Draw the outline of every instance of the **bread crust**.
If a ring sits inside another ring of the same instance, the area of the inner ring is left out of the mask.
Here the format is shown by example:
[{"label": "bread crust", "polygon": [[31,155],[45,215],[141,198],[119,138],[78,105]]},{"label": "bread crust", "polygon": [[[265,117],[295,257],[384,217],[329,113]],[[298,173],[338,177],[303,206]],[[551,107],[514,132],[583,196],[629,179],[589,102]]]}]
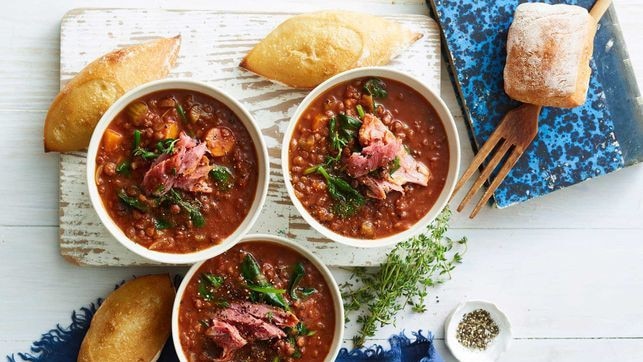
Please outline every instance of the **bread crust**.
[{"label": "bread crust", "polygon": [[94,127],[106,110],[122,95],[129,90],[144,83],[165,77],[176,63],[180,46],[180,35],[172,38],[163,38],[113,51],[97,59],[88,65],[66,84],[53,101],[46,116],[44,131],[44,147],[46,152],[52,151],[63,152],[83,150],[88,146]]},{"label": "bread crust", "polygon": [[174,287],[168,274],[139,277],[124,284],[108,296],[94,315],[89,329],[81,345],[77,362],[109,362],[132,361],[147,362],[156,360],[170,334],[172,309],[175,295]]},{"label": "bread crust", "polygon": [[421,37],[420,33],[413,32],[395,22],[371,15],[345,11],[321,11],[294,16],[283,22],[250,51],[240,64],[240,66],[255,73],[292,87],[310,89],[339,72],[358,67],[382,65],[386,64]]},{"label": "bread crust", "polygon": [[584,8],[570,5],[552,5],[536,3],[525,3],[518,6],[513,22],[509,30],[507,42],[507,57],[504,72],[504,90],[511,98],[526,103],[553,107],[570,108],[582,105],[585,101],[591,74],[589,63],[593,50],[593,41],[597,23]]}]

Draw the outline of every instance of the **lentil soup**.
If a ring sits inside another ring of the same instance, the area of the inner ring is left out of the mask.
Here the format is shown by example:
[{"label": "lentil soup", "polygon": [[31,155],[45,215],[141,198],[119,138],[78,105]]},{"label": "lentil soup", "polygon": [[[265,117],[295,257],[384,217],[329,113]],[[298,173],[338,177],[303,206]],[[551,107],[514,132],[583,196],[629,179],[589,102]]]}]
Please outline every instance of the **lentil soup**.
[{"label": "lentil soup", "polygon": [[203,263],[188,282],[180,302],[178,317],[179,339],[186,358],[189,362],[220,360],[247,361],[299,361],[304,362],[325,361],[334,339],[335,313],[331,292],[321,272],[306,258],[292,249],[270,241],[252,241],[238,244],[226,252]]},{"label": "lentil soup", "polygon": [[198,251],[220,243],[237,229],[248,214],[253,203],[258,183],[258,156],[250,134],[235,114],[220,102],[202,93],[185,90],[163,90],[142,97],[132,102],[114,118],[105,131],[97,151],[95,176],[98,193],[107,212],[116,225],[133,241],[151,250],[170,253],[188,253]]},{"label": "lentil soup", "polygon": [[366,77],[336,85],[315,99],[297,121],[288,149],[290,179],[295,195],[312,217],[329,229],[341,235],[361,239],[378,239],[405,231],[427,214],[437,200],[445,184],[449,166],[449,150],[445,128],[431,104],[416,91],[404,84],[390,79]]}]

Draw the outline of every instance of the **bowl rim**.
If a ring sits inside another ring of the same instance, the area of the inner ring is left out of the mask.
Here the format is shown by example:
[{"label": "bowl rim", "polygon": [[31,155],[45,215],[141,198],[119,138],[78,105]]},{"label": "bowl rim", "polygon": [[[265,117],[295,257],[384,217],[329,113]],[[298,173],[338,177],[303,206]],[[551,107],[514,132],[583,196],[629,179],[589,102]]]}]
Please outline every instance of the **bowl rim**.
[{"label": "bowl rim", "polygon": [[[408,73],[386,67],[363,67],[346,71],[333,76],[316,87],[303,99],[290,119],[282,144],[281,156],[285,187],[292,203],[307,223],[324,236],[333,241],[350,246],[364,248],[371,248],[391,246],[421,233],[428,224],[432,222],[447,205],[455,187],[460,166],[461,151],[458,131],[453,116],[441,97],[437,94],[421,80]],[[303,113],[311,103],[329,89],[341,83],[368,76],[387,78],[404,84],[418,92],[435,110],[445,130],[449,147],[449,168],[445,183],[435,203],[424,216],[406,230],[383,238],[375,239],[363,239],[345,236],[335,232],[317,221],[304,207],[294,193],[289,170],[289,148],[296,124]]]},{"label": "bowl rim", "polygon": [[[188,79],[174,78],[158,80],[146,83],[132,89],[124,94],[108,108],[97,124],[92,134],[86,157],[86,180],[91,203],[101,222],[113,237],[129,250],[142,257],[157,262],[173,264],[191,264],[198,261],[207,259],[226,251],[245,235],[256,222],[266,201],[270,176],[268,152],[261,130],[250,112],[238,101],[220,88],[201,82]],[[258,160],[258,181],[254,199],[248,214],[234,232],[220,243],[216,245],[190,253],[170,253],[151,250],[128,238],[118,225],[114,222],[107,212],[98,191],[95,180],[96,157],[101,140],[105,131],[114,118],[131,102],[144,96],[155,92],[174,89],[200,92],[220,102],[231,110],[245,127],[254,142]]]},{"label": "bowl rim", "polygon": [[[344,306],[339,287],[334,277],[328,268],[319,258],[306,248],[298,243],[282,237],[268,234],[256,233],[258,234],[247,234],[234,245],[236,246],[244,243],[253,242],[264,242],[273,243],[294,250],[310,261],[320,272],[329,288],[333,301],[335,313],[335,328],[333,340],[329,353],[326,357],[326,360],[334,360],[340,352],[344,336],[345,318]],[[199,262],[191,266],[185,275],[176,293],[172,311],[172,324],[171,328],[173,344],[178,357],[181,362],[188,362],[182,347],[180,339],[180,334],[178,322],[180,305],[187,285],[201,267],[201,266],[210,259]]]}]

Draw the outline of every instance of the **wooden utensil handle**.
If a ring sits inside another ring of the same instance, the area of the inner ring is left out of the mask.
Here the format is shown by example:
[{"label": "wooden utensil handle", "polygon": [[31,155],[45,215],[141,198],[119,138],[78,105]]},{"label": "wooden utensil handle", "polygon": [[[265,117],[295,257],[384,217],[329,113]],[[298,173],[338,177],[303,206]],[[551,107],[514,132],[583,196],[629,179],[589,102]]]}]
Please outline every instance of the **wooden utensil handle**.
[{"label": "wooden utensil handle", "polygon": [[595,20],[597,22],[600,20],[611,4],[613,0],[597,0],[590,12],[590,14]]}]

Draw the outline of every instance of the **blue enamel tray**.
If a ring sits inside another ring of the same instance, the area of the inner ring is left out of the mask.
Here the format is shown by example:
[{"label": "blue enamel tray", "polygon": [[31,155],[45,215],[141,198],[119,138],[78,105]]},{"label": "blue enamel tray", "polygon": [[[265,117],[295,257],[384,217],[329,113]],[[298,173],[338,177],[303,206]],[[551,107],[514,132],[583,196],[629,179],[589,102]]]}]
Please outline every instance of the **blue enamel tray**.
[{"label": "blue enamel tray", "polygon": [[[570,186],[590,178],[609,173],[643,160],[643,106],[637,102],[640,94],[613,7],[602,18],[595,40],[593,58],[591,62],[592,74],[587,101],[584,105],[573,109],[544,108],[540,116],[538,136],[494,194],[495,204],[502,208]],[[519,104],[508,97],[503,90],[503,72],[506,55],[506,37],[516,6],[525,1],[511,0],[426,0],[441,28],[446,58],[463,113],[469,124],[474,148],[482,146],[505,113]],[[591,8],[595,0],[546,1],[548,3],[566,3]]]}]

